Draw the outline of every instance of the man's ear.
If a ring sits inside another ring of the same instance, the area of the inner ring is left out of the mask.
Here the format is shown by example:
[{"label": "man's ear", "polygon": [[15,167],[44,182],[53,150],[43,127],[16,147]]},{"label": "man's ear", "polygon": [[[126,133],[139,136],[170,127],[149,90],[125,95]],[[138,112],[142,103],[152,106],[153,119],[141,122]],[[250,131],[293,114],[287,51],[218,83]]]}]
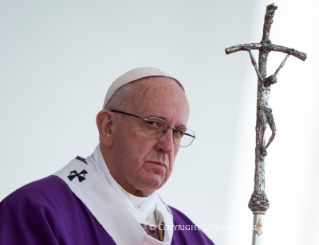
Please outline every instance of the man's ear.
[{"label": "man's ear", "polygon": [[96,121],[99,132],[100,138],[101,143],[106,147],[111,147],[113,142],[112,138],[113,134],[113,127],[112,112],[111,112],[107,110],[102,110],[97,114]]}]

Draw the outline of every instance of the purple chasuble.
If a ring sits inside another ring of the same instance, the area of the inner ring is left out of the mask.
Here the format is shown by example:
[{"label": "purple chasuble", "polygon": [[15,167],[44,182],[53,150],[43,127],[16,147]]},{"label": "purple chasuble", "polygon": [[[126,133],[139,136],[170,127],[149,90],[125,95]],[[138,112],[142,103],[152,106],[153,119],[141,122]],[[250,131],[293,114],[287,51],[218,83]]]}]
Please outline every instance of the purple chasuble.
[{"label": "purple chasuble", "polygon": [[[68,186],[63,180],[56,176],[49,176],[49,177],[36,181],[22,187],[11,194],[0,203],[0,245],[7,245],[81,245],[113,245],[115,243],[111,237],[98,222],[81,200],[74,195]],[[173,214],[174,225],[180,227],[175,229],[173,234],[172,245],[213,245],[214,243],[200,230],[188,230],[183,228],[195,224],[189,218],[179,211],[171,207],[170,208]]]}]

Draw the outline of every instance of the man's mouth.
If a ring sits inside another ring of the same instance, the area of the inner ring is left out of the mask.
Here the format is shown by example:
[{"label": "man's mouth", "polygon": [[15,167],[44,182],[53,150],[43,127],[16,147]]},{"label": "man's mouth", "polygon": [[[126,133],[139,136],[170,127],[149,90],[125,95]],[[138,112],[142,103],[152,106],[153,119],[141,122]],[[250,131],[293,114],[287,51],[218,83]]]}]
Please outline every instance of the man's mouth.
[{"label": "man's mouth", "polygon": [[165,168],[165,170],[167,165],[163,162],[159,161],[158,161],[147,161],[147,162],[160,166]]}]

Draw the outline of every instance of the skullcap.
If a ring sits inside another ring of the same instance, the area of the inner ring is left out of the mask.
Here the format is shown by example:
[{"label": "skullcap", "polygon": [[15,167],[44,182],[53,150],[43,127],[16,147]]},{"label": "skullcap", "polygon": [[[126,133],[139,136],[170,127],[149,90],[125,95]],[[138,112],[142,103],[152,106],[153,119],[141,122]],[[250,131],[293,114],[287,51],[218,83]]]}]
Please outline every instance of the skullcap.
[{"label": "skullcap", "polygon": [[164,77],[168,77],[174,79],[180,86],[184,91],[184,88],[180,82],[174,77],[167,73],[159,69],[150,67],[139,67],[141,68],[136,68],[129,71],[125,73],[116,79],[111,85],[108,90],[103,104],[103,109],[105,106],[109,101],[114,93],[122,86],[133,81],[143,78],[148,77],[157,76]]}]

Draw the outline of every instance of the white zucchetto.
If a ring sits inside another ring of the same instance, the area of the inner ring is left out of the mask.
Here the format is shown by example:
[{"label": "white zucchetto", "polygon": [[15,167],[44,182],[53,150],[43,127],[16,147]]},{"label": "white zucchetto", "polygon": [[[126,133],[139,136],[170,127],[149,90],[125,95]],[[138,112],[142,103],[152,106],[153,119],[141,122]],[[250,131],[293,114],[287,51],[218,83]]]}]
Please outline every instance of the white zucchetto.
[{"label": "white zucchetto", "polygon": [[105,106],[109,101],[112,96],[115,92],[117,90],[122,86],[133,81],[137,80],[142,78],[155,76],[168,77],[174,79],[180,86],[184,91],[184,88],[180,82],[173,76],[159,69],[150,67],[139,67],[141,68],[136,68],[129,71],[125,73],[119,77],[112,83],[107,92],[102,108],[106,107]]}]

